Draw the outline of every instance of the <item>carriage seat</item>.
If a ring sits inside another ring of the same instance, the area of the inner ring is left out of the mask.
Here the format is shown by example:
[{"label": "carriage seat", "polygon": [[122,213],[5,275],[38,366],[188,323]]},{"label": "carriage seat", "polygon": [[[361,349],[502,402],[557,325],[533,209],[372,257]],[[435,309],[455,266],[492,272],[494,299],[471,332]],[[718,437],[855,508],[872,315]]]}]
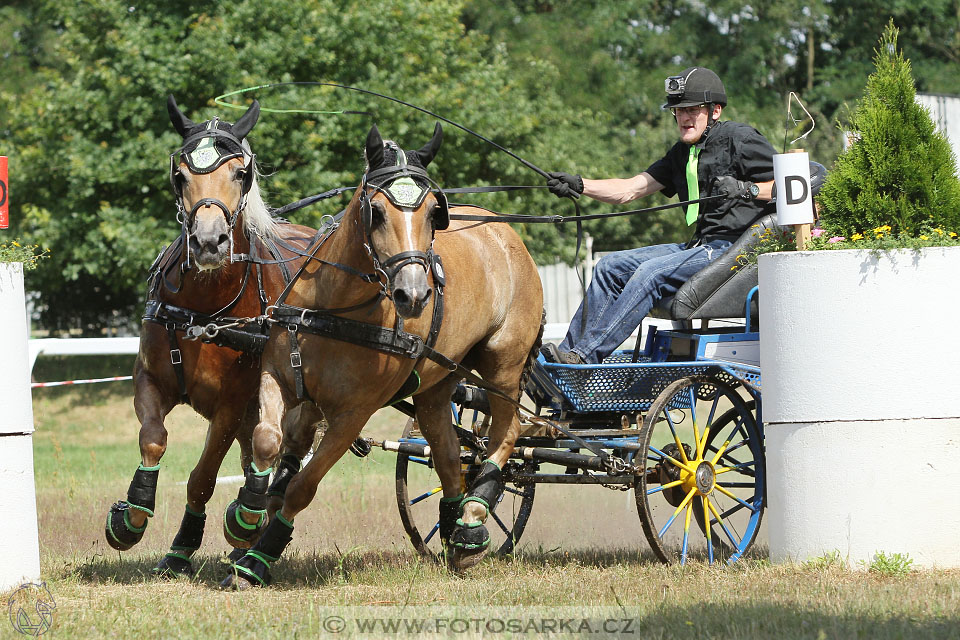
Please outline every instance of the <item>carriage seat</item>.
[{"label": "carriage seat", "polygon": [[[767,229],[776,228],[776,212],[761,217],[757,223],[738,238],[724,254],[684,283],[673,297],[664,299],[651,313],[652,317],[679,321],[715,319],[720,318],[743,318],[745,314],[746,297],[750,290],[758,284],[758,269],[756,263],[733,268],[737,263],[737,256],[748,253]],[[812,195],[817,195],[825,182],[827,171],[822,164],[810,161],[810,186]],[[755,297],[751,302],[751,317],[758,317],[758,303]]]},{"label": "carriage seat", "polygon": [[[766,229],[777,228],[775,212],[761,217],[756,224],[739,237],[724,254],[685,282],[673,297],[662,300],[650,315],[659,318],[681,321],[700,319],[731,318],[744,318],[747,293],[758,284],[758,272],[756,263],[732,268],[737,265],[737,256],[747,253],[756,244]],[[755,298],[751,304],[751,315],[757,314],[757,302]]]}]

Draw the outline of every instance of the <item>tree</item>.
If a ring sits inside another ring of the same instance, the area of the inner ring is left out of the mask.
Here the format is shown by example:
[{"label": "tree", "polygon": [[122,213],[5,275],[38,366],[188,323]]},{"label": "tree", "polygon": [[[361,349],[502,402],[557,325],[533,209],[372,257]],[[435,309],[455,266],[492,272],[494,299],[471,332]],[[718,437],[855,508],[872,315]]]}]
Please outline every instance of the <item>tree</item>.
[{"label": "tree", "polygon": [[875,71],[868,79],[864,95],[854,111],[847,127],[855,141],[847,151],[838,158],[835,169],[828,177],[819,195],[820,215],[824,226],[846,236],[887,226],[890,235],[916,237],[935,228],[942,232],[960,228],[960,183],[950,145],[944,135],[937,132],[928,112],[915,101],[915,89],[910,62],[897,47],[898,30],[891,20],[884,31],[874,57]]},{"label": "tree", "polygon": [[[18,233],[52,249],[52,257],[31,275],[30,287],[38,291],[43,323],[51,329],[90,329],[138,318],[147,269],[159,250],[179,233],[167,176],[168,155],[181,144],[165,113],[166,94],[174,94],[187,115],[198,121],[217,115],[231,120],[238,115],[214,104],[214,97],[235,89],[281,81],[333,81],[385,93],[423,106],[467,124],[516,152],[531,156],[556,146],[550,142],[559,101],[551,85],[555,72],[545,67],[541,83],[519,86],[502,56],[483,57],[483,35],[466,33],[458,19],[463,6],[455,0],[421,1],[382,0],[377,11],[347,0],[215,2],[200,6],[187,1],[123,3],[113,0],[82,0],[74,4],[44,0],[18,8],[20,15],[41,25],[52,54],[29,59],[33,69],[27,91],[0,93],[3,138],[10,147],[13,211]],[[278,205],[337,186],[358,184],[362,167],[362,140],[374,121],[387,136],[412,145],[421,143],[432,132],[433,119],[392,102],[357,93],[312,87],[289,87],[247,93],[233,98],[242,109],[256,96],[265,108],[367,111],[374,117],[334,114],[288,115],[265,112],[249,138],[262,166],[272,175],[262,183],[272,204]],[[458,186],[489,182],[543,183],[541,177],[469,135],[449,126],[443,150],[431,169],[441,186]],[[492,205],[519,212],[557,204],[544,193],[522,204],[509,195],[491,199]],[[323,213],[335,213],[344,202],[331,202],[293,215],[297,222],[316,225]],[[556,229],[521,229],[535,249],[558,244]]]}]

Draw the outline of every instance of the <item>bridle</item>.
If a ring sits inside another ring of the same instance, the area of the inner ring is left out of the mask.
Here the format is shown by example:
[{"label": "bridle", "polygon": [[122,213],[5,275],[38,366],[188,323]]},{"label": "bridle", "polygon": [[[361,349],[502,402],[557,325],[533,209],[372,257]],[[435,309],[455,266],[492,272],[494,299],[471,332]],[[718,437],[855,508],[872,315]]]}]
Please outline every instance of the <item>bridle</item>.
[{"label": "bridle", "polygon": [[[255,157],[245,139],[240,140],[230,132],[217,128],[220,119],[216,117],[206,123],[204,129],[187,137],[181,146],[170,154],[170,182],[176,198],[177,218],[181,225],[181,233],[185,255],[183,269],[188,271],[191,267],[189,243],[197,213],[201,208],[212,206],[219,208],[223,213],[229,229],[229,254],[231,263],[235,262],[233,232],[240,214],[246,207],[248,194],[252,187],[255,173],[254,163]],[[224,202],[215,198],[201,198],[188,212],[184,204],[182,187],[178,179],[181,174],[180,163],[186,163],[192,174],[208,174],[218,169],[229,160],[239,157],[248,159],[242,171],[241,194],[236,209],[232,211]],[[231,153],[224,153],[216,148],[215,143],[219,137],[234,143],[240,151]]]},{"label": "bridle", "polygon": [[[433,192],[437,201],[436,209],[431,214],[432,231],[448,229],[450,217],[447,199],[437,183],[431,179],[422,167],[406,164],[406,154],[389,140],[386,144],[393,147],[397,154],[396,165],[381,167],[364,173],[359,191],[360,223],[364,237],[364,246],[374,265],[374,270],[387,280],[387,289],[392,289],[392,282],[401,269],[411,264],[419,265],[428,273],[437,269],[438,260],[433,250],[433,237],[428,251],[411,250],[400,252],[382,261],[376,250],[372,239],[373,221],[371,195],[380,192],[395,206],[402,211],[411,212],[421,207],[428,193]],[[437,277],[443,278],[442,267]]]}]

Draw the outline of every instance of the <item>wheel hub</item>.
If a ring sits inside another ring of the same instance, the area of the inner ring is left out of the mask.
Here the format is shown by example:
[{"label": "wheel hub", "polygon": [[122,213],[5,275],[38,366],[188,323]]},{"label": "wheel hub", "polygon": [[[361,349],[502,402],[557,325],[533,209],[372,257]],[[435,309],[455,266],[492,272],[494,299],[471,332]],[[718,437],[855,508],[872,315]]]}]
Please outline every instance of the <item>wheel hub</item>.
[{"label": "wheel hub", "polygon": [[702,461],[697,467],[695,475],[696,488],[701,495],[706,495],[712,492],[715,485],[716,473],[712,465],[707,461]]}]

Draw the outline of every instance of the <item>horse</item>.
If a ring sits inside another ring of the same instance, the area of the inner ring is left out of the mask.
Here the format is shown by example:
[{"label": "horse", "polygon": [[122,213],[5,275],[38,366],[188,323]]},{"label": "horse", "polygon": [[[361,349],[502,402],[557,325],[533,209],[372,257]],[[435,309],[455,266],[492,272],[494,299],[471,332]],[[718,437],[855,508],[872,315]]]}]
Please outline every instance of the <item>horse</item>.
[{"label": "horse", "polygon": [[[154,511],[160,461],[168,445],[164,417],[182,402],[210,421],[205,444],[187,483],[185,513],[169,551],[153,570],[159,574],[193,574],[191,555],[202,543],[206,505],[214,491],[217,472],[234,440],[240,443],[242,469],[251,471],[253,428],[258,421],[259,352],[266,341],[266,327],[243,320],[262,316],[291,279],[317,231],[273,218],[261,197],[255,160],[246,137],[259,119],[259,104],[255,101],[233,125],[217,118],[196,124],[182,114],[172,94],[166,103],[171,121],[184,143],[170,157],[170,177],[181,225],[181,236],[162,251],[151,268],[146,306],[134,372],[136,413],[141,425],[139,433],[140,462],[125,498],[109,509],[104,531],[109,545],[122,552],[138,544]],[[264,525],[268,464],[247,474],[249,479],[225,515],[224,534],[234,547],[247,549]]]},{"label": "horse", "polygon": [[[261,361],[260,420],[254,431],[254,462],[259,466],[283,451],[303,451],[314,435],[309,427],[324,417],[328,426],[308,463],[288,483],[282,506],[253,547],[233,564],[221,587],[239,589],[270,584],[270,567],[292,538],[294,517],[311,503],[324,476],[349,447],[374,411],[387,404],[410,379],[419,385],[412,398],[416,419],[430,446],[443,491],[440,507],[440,534],[449,566],[459,571],[474,565],[486,554],[490,538],[483,522],[504,491],[501,469],[511,455],[520,429],[516,403],[522,390],[522,378],[534,361],[543,333],[543,290],[536,266],[518,234],[506,224],[471,224],[451,219],[445,196],[425,172],[443,142],[439,122],[430,141],[418,150],[403,151],[395,142],[383,140],[375,124],[368,133],[365,151],[366,169],[338,227],[317,250],[317,259],[308,261],[272,316],[274,324]],[[451,421],[450,398],[459,380],[477,371],[489,389],[492,424],[483,468],[464,493],[461,483],[460,445]]]}]

